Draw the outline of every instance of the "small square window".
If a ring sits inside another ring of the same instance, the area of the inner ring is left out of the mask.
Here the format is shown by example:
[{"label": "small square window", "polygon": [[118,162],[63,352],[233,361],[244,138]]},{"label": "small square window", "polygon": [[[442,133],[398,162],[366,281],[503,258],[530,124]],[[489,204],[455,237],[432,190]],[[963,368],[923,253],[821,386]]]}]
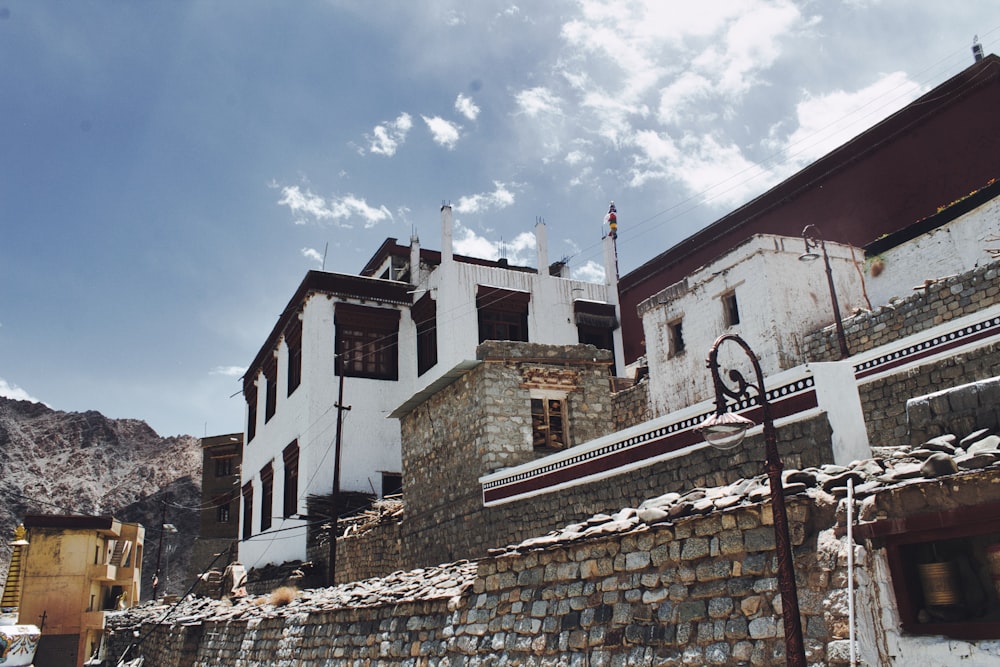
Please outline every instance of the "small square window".
[{"label": "small square window", "polygon": [[684,352],[685,348],[685,344],[683,334],[683,324],[682,320],[678,320],[668,325],[668,338],[669,350],[668,355],[671,357],[676,356]]},{"label": "small square window", "polygon": [[544,397],[544,398],[531,398],[531,406],[533,445],[535,449],[564,449],[567,445],[565,429],[565,399],[561,398]]},{"label": "small square window", "polygon": [[740,317],[737,299],[735,292],[731,292],[722,296],[724,322],[726,327],[734,326],[740,323]]}]

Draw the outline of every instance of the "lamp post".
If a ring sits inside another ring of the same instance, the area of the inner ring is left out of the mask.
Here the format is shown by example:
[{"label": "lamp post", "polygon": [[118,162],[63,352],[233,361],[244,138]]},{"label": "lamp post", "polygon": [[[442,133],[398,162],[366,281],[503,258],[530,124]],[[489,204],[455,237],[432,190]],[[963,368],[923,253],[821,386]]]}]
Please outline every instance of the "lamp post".
[{"label": "lamp post", "polygon": [[825,242],[821,236],[817,227],[810,223],[802,230],[802,236],[805,243],[805,252],[799,256],[799,261],[810,262],[819,258],[820,254],[813,251],[817,248],[821,251],[825,266],[825,270],[830,293],[836,329],[836,333],[840,351],[840,359],[845,359],[851,355],[848,348],[834,283],[829,257],[825,246]]},{"label": "lamp post", "polygon": [[[741,400],[750,398],[749,389],[754,389],[763,414],[763,428],[766,452],[765,470],[769,477],[778,572],[778,583],[781,597],[786,659],[786,664],[793,667],[805,667],[806,663],[793,561],[782,479],[783,464],[777,446],[777,438],[770,405],[765,393],[763,375],[758,359],[746,342],[736,334],[725,334],[716,339],[709,352],[707,365],[712,374],[715,391],[716,413],[706,418],[698,428],[707,442],[718,449],[732,449],[740,445],[748,429],[755,425],[752,421],[734,412],[726,412],[726,397]],[[718,349],[725,341],[732,341],[739,345],[751,361],[756,377],[756,384],[747,381],[740,372],[734,369],[729,370],[728,375],[735,388],[726,385],[720,376]]]}]

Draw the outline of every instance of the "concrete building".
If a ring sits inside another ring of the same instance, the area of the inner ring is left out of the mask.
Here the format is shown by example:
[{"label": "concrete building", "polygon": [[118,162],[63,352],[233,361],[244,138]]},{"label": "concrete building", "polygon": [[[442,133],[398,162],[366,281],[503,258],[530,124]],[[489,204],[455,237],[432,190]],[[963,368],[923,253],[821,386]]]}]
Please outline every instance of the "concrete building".
[{"label": "concrete building", "polygon": [[[398,420],[388,418],[392,412],[417,404],[462,372],[481,341],[508,340],[550,344],[590,343],[613,351],[618,369],[623,365],[614,265],[606,266],[607,282],[602,284],[571,280],[563,263],[549,265],[544,223],[535,226],[539,268],[511,266],[505,260],[489,261],[453,254],[451,206],[442,206],[442,251],[422,250],[416,237],[405,247],[388,238],[358,275],[309,271],[244,376],[247,421],[242,470],[241,560],[248,569],[307,558],[307,524],[323,521],[325,517],[308,516],[308,498],[332,493],[339,458],[339,493],[380,496],[400,490],[403,472]],[[605,239],[605,255],[612,258],[610,238]]]},{"label": "concrete building", "polygon": [[35,665],[75,665],[79,667],[92,658],[101,656],[106,613],[138,604],[145,530],[140,524],[123,523],[112,517],[64,515],[28,515],[24,519],[29,545],[24,565],[19,622],[37,624],[41,632],[35,659]]},{"label": "concrete building", "polygon": [[199,529],[199,534],[194,543],[190,567],[194,576],[200,574],[210,567],[221,570],[229,563],[238,559],[240,480],[240,469],[242,464],[243,436],[242,432],[201,438],[203,456],[202,473],[202,505]]}]

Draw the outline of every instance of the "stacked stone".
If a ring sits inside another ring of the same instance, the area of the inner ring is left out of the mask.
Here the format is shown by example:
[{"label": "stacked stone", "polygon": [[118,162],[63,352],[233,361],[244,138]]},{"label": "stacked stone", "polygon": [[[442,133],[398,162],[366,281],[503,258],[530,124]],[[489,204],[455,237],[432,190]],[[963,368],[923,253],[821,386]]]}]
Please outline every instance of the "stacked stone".
[{"label": "stacked stone", "polygon": [[[994,262],[960,275],[942,279],[891,306],[857,314],[844,320],[844,325],[849,349],[855,354],[889,344],[942,323],[980,311],[1000,302],[1000,274]],[[805,339],[806,358],[812,361],[830,361],[839,359],[839,348],[833,326],[808,335]]]}]

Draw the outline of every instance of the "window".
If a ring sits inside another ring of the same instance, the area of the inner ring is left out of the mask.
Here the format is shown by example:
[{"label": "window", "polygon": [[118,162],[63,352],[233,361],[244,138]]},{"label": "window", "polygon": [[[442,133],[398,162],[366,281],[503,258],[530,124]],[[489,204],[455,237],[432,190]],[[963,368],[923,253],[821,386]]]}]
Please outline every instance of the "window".
[{"label": "window", "polygon": [[737,299],[735,291],[722,295],[723,313],[725,327],[735,326],[740,323],[740,317]]},{"label": "window", "polygon": [[227,477],[233,475],[232,461],[233,461],[232,457],[215,458],[215,477]]},{"label": "window", "polygon": [[668,356],[673,357],[682,353],[685,349],[685,344],[683,334],[683,324],[682,320],[678,320],[668,325],[668,343],[669,347]]},{"label": "window", "polygon": [[255,382],[248,380],[249,374],[244,380],[244,395],[247,405],[247,444],[254,439],[256,431],[257,411],[257,387]]},{"label": "window", "polygon": [[[578,341],[582,344],[590,344],[600,349],[614,351],[613,332],[619,326],[614,305],[592,301],[576,300],[574,304],[575,319],[578,331]],[[611,374],[616,375],[615,365],[611,365]]]},{"label": "window", "polygon": [[396,310],[366,307],[343,303],[338,303],[335,312],[336,336],[336,372],[345,376],[389,380],[398,380],[398,325],[400,313]]},{"label": "window", "polygon": [[416,327],[417,361],[417,375],[421,375],[438,363],[437,348],[436,303],[428,292],[415,303],[411,310],[411,315]]},{"label": "window", "polygon": [[528,341],[528,306],[530,298],[530,293],[490,287],[479,285],[477,292],[477,303],[479,327],[479,343],[490,340]]},{"label": "window", "polygon": [[286,395],[290,396],[301,383],[302,357],[302,323],[298,316],[294,316],[291,320],[285,333],[285,339],[288,353],[287,386],[287,390]]},{"label": "window", "polygon": [[283,450],[284,475],[283,494],[283,516],[287,518],[298,513],[298,499],[299,447],[296,439]]},{"label": "window", "polygon": [[880,520],[858,526],[857,537],[884,544],[902,631],[914,635],[941,635],[958,639],[1000,639],[1000,600],[995,589],[995,571],[991,569],[996,554],[1000,552],[1000,502],[934,512],[925,512],[905,517]]},{"label": "window", "polygon": [[271,527],[273,507],[273,467],[271,463],[267,463],[260,471],[261,485],[262,483],[261,502],[260,531],[266,531]]},{"label": "window", "polygon": [[242,487],[243,509],[243,525],[242,536],[244,540],[248,539],[252,536],[253,496],[253,491],[252,482],[248,482]]},{"label": "window", "polygon": [[217,523],[228,524],[230,521],[230,505],[228,500],[217,506],[216,519]]},{"label": "window", "polygon": [[277,390],[277,360],[272,356],[262,369],[266,379],[265,424],[274,416],[276,410]]},{"label": "window", "polygon": [[531,402],[531,408],[533,443],[534,449],[561,449],[567,447],[567,442],[565,430],[565,397],[532,397]]},{"label": "window", "polygon": [[381,472],[382,482],[382,497],[401,494],[403,492],[402,481],[402,475],[399,473]]}]

